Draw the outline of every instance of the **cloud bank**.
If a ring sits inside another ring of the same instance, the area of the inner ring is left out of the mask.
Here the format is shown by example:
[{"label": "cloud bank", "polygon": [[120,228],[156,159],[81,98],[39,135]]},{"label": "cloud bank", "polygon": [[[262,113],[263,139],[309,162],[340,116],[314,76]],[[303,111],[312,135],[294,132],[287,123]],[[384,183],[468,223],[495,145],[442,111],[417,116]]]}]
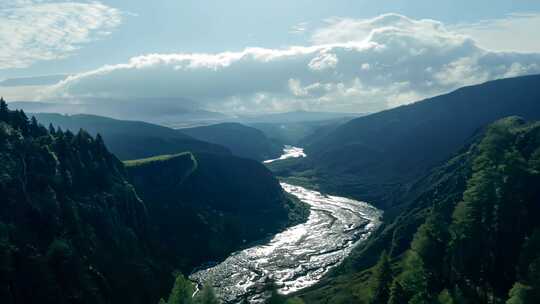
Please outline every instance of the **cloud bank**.
[{"label": "cloud bank", "polygon": [[540,52],[540,39],[536,39],[540,25],[540,14],[536,13],[515,13],[499,19],[492,19],[484,20],[470,24],[460,24],[452,26],[451,29],[468,35],[474,38],[480,46],[491,50],[529,52]]},{"label": "cloud bank", "polygon": [[87,43],[109,34],[111,30],[121,24],[122,16],[120,11],[97,2],[76,2],[36,0],[10,0],[0,2],[0,69],[25,68],[37,61],[58,59],[63,58],[71,54],[83,44]]},{"label": "cloud bank", "polygon": [[322,111],[340,111],[369,112],[385,109],[449,91],[462,86],[500,78],[540,72],[540,53],[528,54],[490,51],[479,46],[475,40],[469,36],[450,29],[440,22],[432,20],[414,20],[398,14],[388,14],[370,19],[328,19],[326,26],[312,32],[311,46],[298,46],[280,49],[248,48],[241,52],[205,53],[151,54],[132,58],[126,63],[101,67],[95,70],[68,77],[50,90],[49,97],[74,99],[92,97],[121,99],[163,97],[195,100],[200,108],[225,112],[275,112],[302,109]]}]

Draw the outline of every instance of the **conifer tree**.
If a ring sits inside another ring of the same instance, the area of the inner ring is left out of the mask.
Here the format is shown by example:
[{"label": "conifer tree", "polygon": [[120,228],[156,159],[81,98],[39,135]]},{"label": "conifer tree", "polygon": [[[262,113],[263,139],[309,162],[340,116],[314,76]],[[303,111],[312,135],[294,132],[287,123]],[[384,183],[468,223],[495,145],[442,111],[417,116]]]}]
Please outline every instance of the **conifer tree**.
[{"label": "conifer tree", "polygon": [[193,284],[188,280],[181,274],[178,274],[175,281],[173,288],[168,299],[167,304],[188,304],[192,303],[192,296],[194,292]]},{"label": "conifer tree", "polygon": [[56,135],[56,131],[53,125],[52,124],[51,122],[49,125],[49,133],[52,135]]},{"label": "conifer tree", "polygon": [[32,116],[30,122],[30,131],[33,136],[38,136],[39,134],[39,125],[35,116]]},{"label": "conifer tree", "polygon": [[414,250],[409,250],[405,259],[404,270],[400,277],[402,286],[405,291],[406,298],[411,300],[407,303],[422,303],[422,300],[427,300],[429,295],[428,288],[428,275],[425,269],[424,264],[420,256]]},{"label": "conifer tree", "polygon": [[407,304],[407,302],[405,299],[405,294],[402,286],[400,282],[397,279],[393,281],[390,291],[390,295],[389,299],[388,304]]},{"label": "conifer tree", "polygon": [[95,144],[97,152],[101,155],[105,154],[107,151],[107,149],[103,139],[100,133],[99,132],[96,136],[95,140]]},{"label": "conifer tree", "polygon": [[390,285],[392,281],[392,272],[388,255],[385,250],[381,255],[378,262],[375,267],[373,273],[372,279],[373,289],[373,295],[370,303],[375,304],[385,304],[388,302],[390,291]]},{"label": "conifer tree", "polygon": [[197,295],[196,300],[196,304],[218,304],[220,303],[211,285],[206,285],[201,291],[199,295]]},{"label": "conifer tree", "polygon": [[7,104],[3,98],[4,97],[0,97],[0,121],[4,121],[7,122],[9,117],[9,112]]},{"label": "conifer tree", "polygon": [[450,293],[447,289],[445,289],[438,295],[437,300],[438,304],[454,304],[455,302],[453,299],[452,295]]}]

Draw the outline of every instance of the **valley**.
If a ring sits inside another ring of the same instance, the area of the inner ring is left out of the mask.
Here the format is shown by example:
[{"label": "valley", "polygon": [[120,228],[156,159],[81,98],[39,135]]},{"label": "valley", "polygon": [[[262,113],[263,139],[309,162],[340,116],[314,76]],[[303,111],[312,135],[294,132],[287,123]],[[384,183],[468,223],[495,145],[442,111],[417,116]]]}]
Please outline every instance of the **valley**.
[{"label": "valley", "polygon": [[540,39],[540,1],[441,0],[389,1],[249,1],[0,0],[0,304],[540,304]]},{"label": "valley", "polygon": [[249,303],[263,303],[268,296],[267,283],[271,280],[275,282],[280,293],[289,294],[317,283],[329,270],[343,261],[355,246],[367,239],[380,226],[382,212],[367,203],[336,196],[330,196],[298,186],[282,183],[283,189],[310,206],[311,212],[307,222],[292,227],[274,236],[266,243],[257,245],[233,254],[221,263],[213,267],[193,273],[189,278],[201,285],[210,282],[225,303],[239,303],[246,298]]},{"label": "valley", "polygon": [[[0,189],[8,200],[0,205],[0,256],[7,288],[0,289],[0,297],[10,303],[22,298],[24,303],[33,303],[39,296],[47,303],[66,303],[73,299],[85,299],[80,303],[156,303],[178,304],[195,303],[354,303],[377,304],[416,303],[470,303],[497,304],[536,303],[539,298],[540,228],[534,218],[538,214],[540,141],[538,75],[500,80],[465,88],[413,104],[357,118],[313,122],[296,122],[288,128],[280,122],[248,125],[226,123],[178,130],[145,122],[120,120],[90,115],[37,114],[30,118],[22,111],[10,111],[3,99],[0,103],[0,156],[3,160]],[[506,97],[503,102],[491,97],[497,94]],[[485,111],[469,111],[480,104]],[[173,287],[167,302],[163,296]],[[26,277],[36,278],[27,286]],[[452,125],[459,118],[463,125]]]}]

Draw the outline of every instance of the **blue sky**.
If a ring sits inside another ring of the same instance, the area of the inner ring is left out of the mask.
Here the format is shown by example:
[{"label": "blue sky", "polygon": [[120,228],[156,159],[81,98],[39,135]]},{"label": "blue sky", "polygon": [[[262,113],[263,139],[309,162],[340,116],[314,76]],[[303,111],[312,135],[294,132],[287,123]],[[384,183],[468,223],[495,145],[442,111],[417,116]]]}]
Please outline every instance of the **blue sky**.
[{"label": "blue sky", "polygon": [[[357,23],[391,13],[414,21],[432,19],[444,26],[445,30],[472,37],[476,46],[491,51],[515,51],[533,53],[540,53],[540,39],[533,39],[540,25],[540,2],[527,0],[507,1],[467,0],[438,1],[426,0],[384,0],[380,1],[348,0],[317,1],[299,0],[276,0],[270,1],[236,0],[227,1],[217,0],[182,1],[176,0],[149,1],[117,0],[89,1],[33,0],[0,0],[0,17],[10,21],[0,31],[0,51],[0,79],[92,72],[109,65],[125,64],[135,57],[153,54],[172,54],[241,52],[248,47],[282,50],[295,46],[310,46],[347,41],[332,41],[331,35],[361,40],[366,37],[352,33],[362,27]],[[287,110],[286,106],[271,106],[278,99],[286,99],[281,92],[275,92],[266,86],[258,86],[262,90],[250,92],[249,96],[240,94],[217,95],[221,98],[228,98],[233,110],[251,110],[238,104],[240,99],[248,99],[251,103],[259,97],[272,95],[273,101],[264,102],[268,111]],[[352,88],[357,77],[366,91],[377,89],[352,73],[348,82],[324,79],[327,83],[289,71],[284,85],[290,89],[300,82],[300,89],[317,84],[337,85],[341,83]],[[380,109],[395,105],[387,100],[378,106],[355,107],[343,105],[335,108],[320,100],[309,101],[295,101],[293,108],[311,108],[323,110],[349,110]],[[500,61],[508,67],[506,72],[480,71],[476,80],[481,81],[508,74],[513,63],[529,65],[523,73],[536,71],[531,67],[537,60],[528,56],[517,58],[508,56]],[[409,98],[402,96],[396,99],[421,98],[470,82],[441,86],[435,90],[411,89],[404,91]],[[22,88],[4,87],[5,94],[15,97],[42,98],[28,93],[22,94]],[[175,96],[183,92],[164,92],[163,96],[212,99],[190,91],[190,96]],[[159,80],[173,83],[177,76],[166,78],[171,73],[162,72]],[[473,57],[472,53],[441,64],[441,69],[446,64]],[[123,89],[130,88],[119,78],[113,78]],[[132,74],[125,79],[144,78],[146,74]],[[100,90],[99,84],[95,81],[88,84],[96,91]],[[410,28],[414,34],[425,30],[420,26]],[[392,79],[387,85],[394,86],[404,79]],[[344,37],[341,28],[348,26],[350,31]],[[102,92],[101,96],[113,96],[112,90]],[[80,96],[90,94],[77,87]],[[59,33],[51,38],[47,32]],[[182,82],[191,75],[181,76]],[[50,24],[41,19],[53,19]],[[73,91],[63,95],[73,97]],[[413,78],[419,75],[407,75]]]}]

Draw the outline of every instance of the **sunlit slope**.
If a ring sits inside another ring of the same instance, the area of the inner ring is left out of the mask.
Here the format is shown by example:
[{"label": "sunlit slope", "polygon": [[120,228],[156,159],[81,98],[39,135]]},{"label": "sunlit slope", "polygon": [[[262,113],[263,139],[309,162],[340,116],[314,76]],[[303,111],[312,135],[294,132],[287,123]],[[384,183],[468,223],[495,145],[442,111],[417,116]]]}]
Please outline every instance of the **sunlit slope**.
[{"label": "sunlit slope", "polygon": [[463,147],[474,134],[484,126],[498,119],[513,115],[517,115],[530,120],[540,119],[540,75],[535,75],[494,81],[479,85],[462,88],[449,94],[432,98],[409,105],[355,119],[312,142],[306,149],[308,157],[306,167],[315,169],[323,190],[352,195],[358,198],[373,202],[377,206],[387,208],[399,203],[395,194],[406,189],[410,183],[426,173],[435,166],[440,164]]}]

